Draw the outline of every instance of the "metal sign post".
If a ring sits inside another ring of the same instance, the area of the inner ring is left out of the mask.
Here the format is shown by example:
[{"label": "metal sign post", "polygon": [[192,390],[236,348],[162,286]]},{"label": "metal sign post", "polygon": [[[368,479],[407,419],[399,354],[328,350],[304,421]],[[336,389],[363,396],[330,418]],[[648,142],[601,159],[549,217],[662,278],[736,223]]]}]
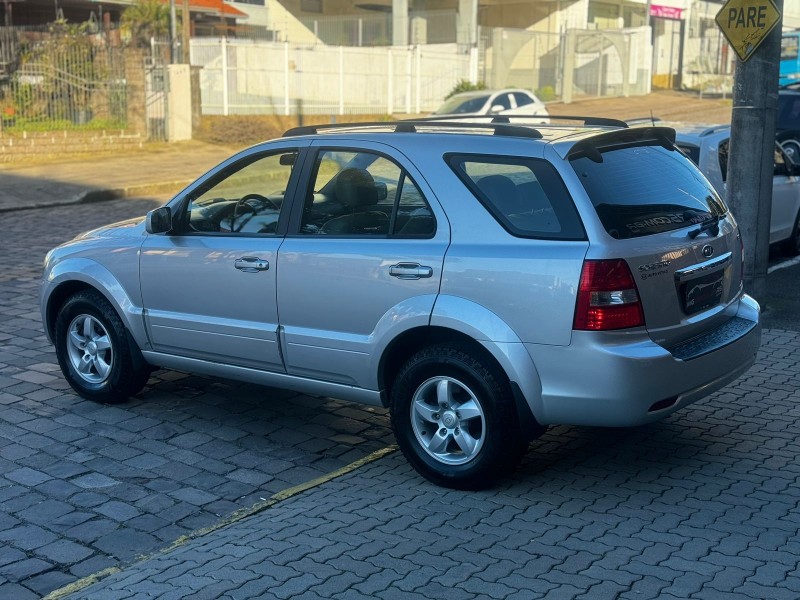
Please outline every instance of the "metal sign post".
[{"label": "metal sign post", "polygon": [[718,13],[716,21],[738,56],[734,79],[733,104],[727,185],[727,201],[738,221],[745,249],[744,266],[744,284],[747,291],[763,304],[765,300],[774,163],[775,137],[781,32],[780,23],[783,0],[777,0],[777,6],[770,0],[729,0]]}]

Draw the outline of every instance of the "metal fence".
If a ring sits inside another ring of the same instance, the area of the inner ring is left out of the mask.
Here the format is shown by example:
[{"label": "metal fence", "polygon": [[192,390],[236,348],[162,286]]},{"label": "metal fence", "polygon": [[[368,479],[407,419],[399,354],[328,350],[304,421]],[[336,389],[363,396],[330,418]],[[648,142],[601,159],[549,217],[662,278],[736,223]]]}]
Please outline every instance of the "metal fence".
[{"label": "metal fence", "polygon": [[127,91],[123,48],[107,45],[102,35],[52,28],[46,31],[4,28],[0,38],[6,49],[0,53],[4,58],[5,74],[0,80],[0,110],[2,114],[2,125],[5,130],[98,129],[126,127],[127,118]]},{"label": "metal fence", "polygon": [[649,51],[650,29],[645,27],[614,30],[569,30],[563,33],[551,33],[503,28],[481,28],[479,77],[491,88],[517,87],[534,90],[543,100],[563,99],[567,101],[579,96],[621,96],[643,94],[650,92],[650,55]]},{"label": "metal fence", "polygon": [[191,63],[202,68],[200,82],[203,114],[366,114],[419,113],[434,110],[450,90],[462,79],[469,79],[471,71],[470,55],[459,54],[455,44],[406,47],[348,47],[308,46],[224,38],[216,39],[203,38],[191,40]]}]

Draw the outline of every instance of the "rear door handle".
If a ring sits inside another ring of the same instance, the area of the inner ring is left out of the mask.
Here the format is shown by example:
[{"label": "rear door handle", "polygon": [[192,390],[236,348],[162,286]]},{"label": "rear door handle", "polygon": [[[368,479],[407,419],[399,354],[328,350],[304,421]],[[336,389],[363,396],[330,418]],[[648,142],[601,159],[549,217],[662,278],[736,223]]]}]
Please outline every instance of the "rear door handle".
[{"label": "rear door handle", "polygon": [[269,268],[269,262],[256,257],[247,256],[236,259],[234,263],[235,268],[244,272],[250,273],[268,270]]},{"label": "rear door handle", "polygon": [[389,272],[390,276],[406,280],[412,280],[432,277],[433,271],[431,267],[427,266],[422,266],[417,263],[404,262],[390,266]]}]

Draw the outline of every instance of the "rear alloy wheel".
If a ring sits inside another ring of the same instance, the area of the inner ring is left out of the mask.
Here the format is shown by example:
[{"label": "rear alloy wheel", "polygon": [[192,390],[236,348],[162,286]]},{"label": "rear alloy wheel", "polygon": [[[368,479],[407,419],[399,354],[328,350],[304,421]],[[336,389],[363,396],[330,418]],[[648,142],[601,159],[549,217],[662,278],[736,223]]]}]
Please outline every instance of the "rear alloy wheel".
[{"label": "rear alloy wheel", "polygon": [[482,489],[490,486],[517,465],[527,446],[521,433],[510,386],[504,373],[490,361],[478,357],[465,348],[447,343],[423,349],[408,360],[399,373],[392,391],[391,410],[392,425],[399,445],[406,458],[419,473],[436,484],[457,489]]},{"label": "rear alloy wheel", "polygon": [[800,255],[800,211],[798,211],[793,227],[791,236],[784,242],[783,247],[784,252],[792,256]]},{"label": "rear alloy wheel", "polygon": [[55,346],[60,367],[68,383],[80,395],[95,402],[118,403],[139,392],[147,382],[152,369],[144,361],[116,311],[104,297],[94,290],[87,290],[78,293],[69,298],[60,309],[55,324]]}]

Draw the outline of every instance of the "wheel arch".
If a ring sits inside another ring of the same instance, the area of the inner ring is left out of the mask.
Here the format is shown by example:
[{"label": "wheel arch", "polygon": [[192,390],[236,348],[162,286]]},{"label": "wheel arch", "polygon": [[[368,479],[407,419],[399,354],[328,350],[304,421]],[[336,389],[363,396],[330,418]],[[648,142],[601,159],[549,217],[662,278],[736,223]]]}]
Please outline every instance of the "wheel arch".
[{"label": "wheel arch", "polygon": [[43,325],[47,336],[52,341],[58,312],[70,296],[85,290],[93,290],[105,298],[118,314],[133,340],[140,349],[146,348],[148,338],[144,325],[142,308],[133,301],[119,281],[106,269],[98,263],[84,259],[77,261],[65,261],[55,266],[47,275],[41,292]]},{"label": "wheel arch", "polygon": [[511,387],[519,420],[523,431],[534,437],[540,433],[542,427],[536,419],[537,407],[541,401],[541,386],[538,375],[529,355],[521,342],[515,344],[480,341],[462,331],[450,327],[431,325],[406,330],[389,343],[381,356],[378,366],[378,381],[382,400],[386,406],[391,395],[392,386],[403,364],[417,352],[432,345],[443,343],[449,343],[460,346],[484,360],[494,364],[507,378]]}]

